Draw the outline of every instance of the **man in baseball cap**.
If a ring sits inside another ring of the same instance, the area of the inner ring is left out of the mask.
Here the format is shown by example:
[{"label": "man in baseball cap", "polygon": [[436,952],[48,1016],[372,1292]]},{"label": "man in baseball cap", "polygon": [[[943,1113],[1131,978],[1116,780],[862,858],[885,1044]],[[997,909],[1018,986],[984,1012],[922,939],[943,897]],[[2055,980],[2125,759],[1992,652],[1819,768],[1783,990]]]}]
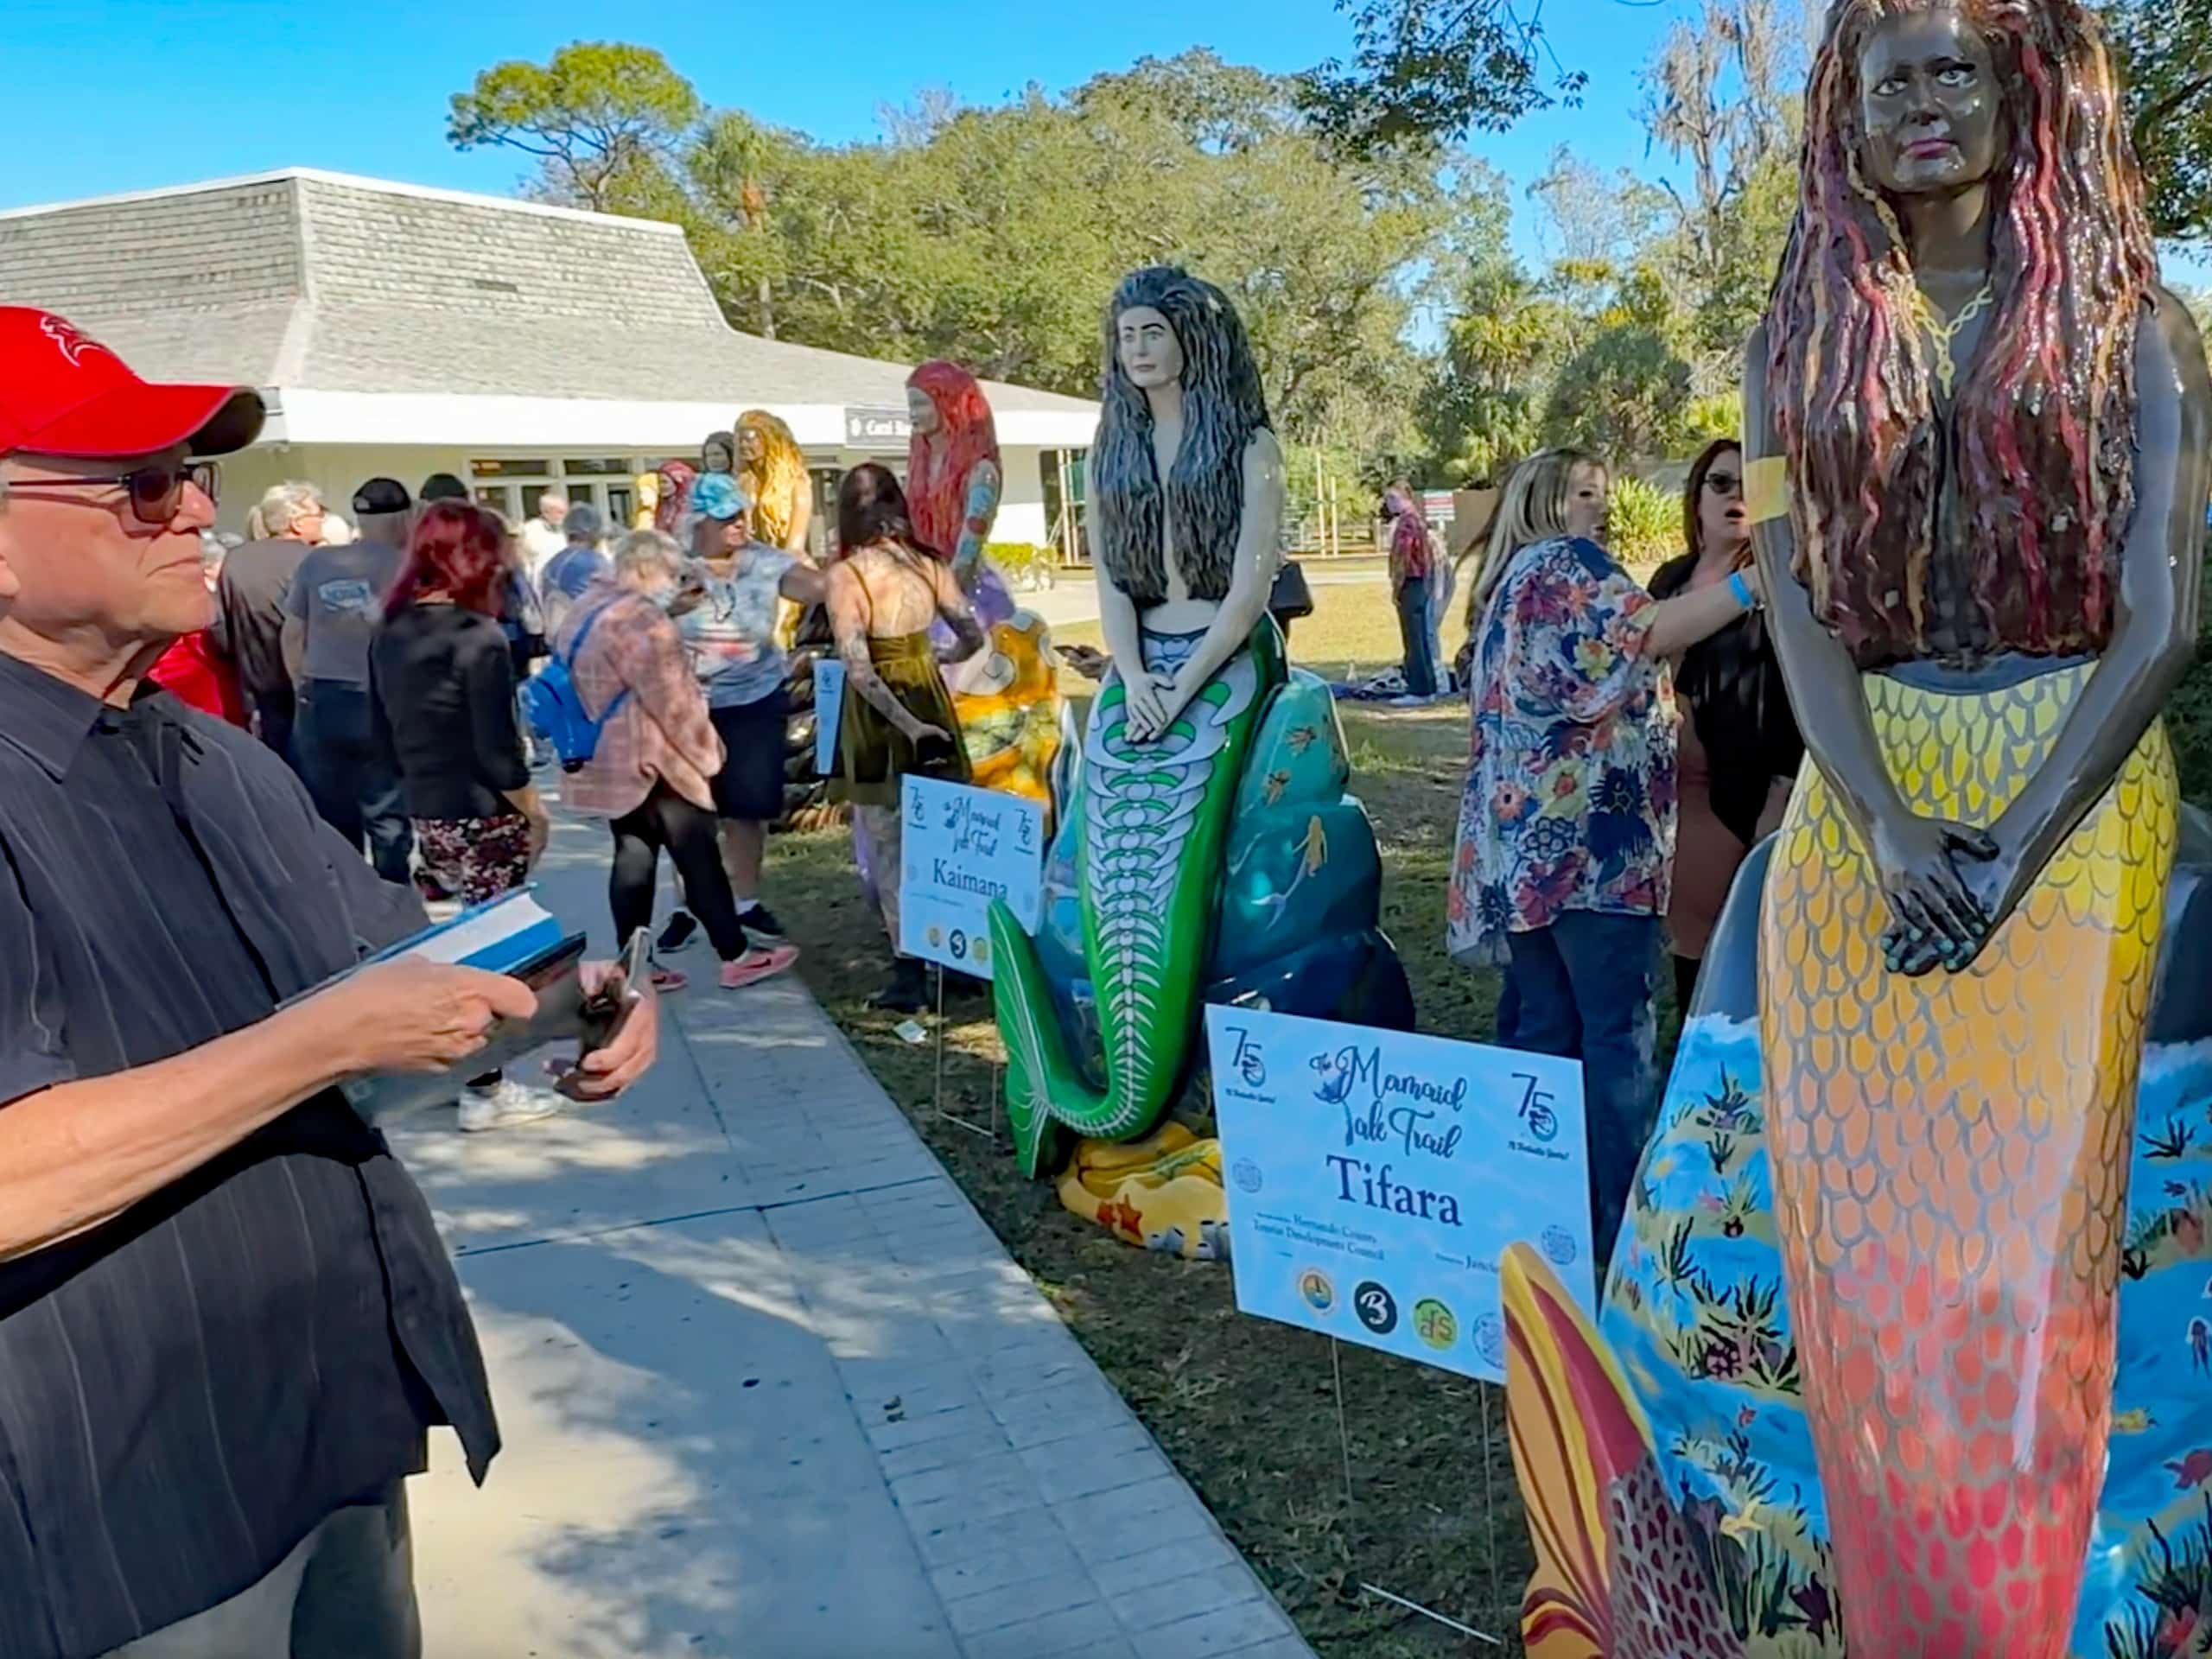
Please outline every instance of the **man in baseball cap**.
[{"label": "man in baseball cap", "polygon": [[358,850],[365,843],[372,864],[388,882],[409,882],[414,836],[391,753],[378,735],[369,659],[372,638],[382,618],[384,601],[399,576],[411,528],[413,504],[404,486],[386,476],[365,481],[351,497],[358,534],[353,542],[313,547],[299,560],[284,595],[281,653],[296,696],[292,759],[325,821]]},{"label": "man in baseball cap", "polygon": [[[196,460],[251,442],[264,419],[259,397],[236,386],[151,385],[59,316],[0,307],[0,1652],[16,1659],[327,1653],[393,1659],[419,1655],[403,1483],[423,1467],[428,1428],[451,1423],[480,1478],[499,1439],[469,1314],[422,1194],[335,1085],[358,1075],[468,1065],[497,1017],[529,1018],[537,999],[516,979],[412,958],[347,969],[426,925],[413,890],[385,883],[326,827],[289,768],[251,736],[140,682],[171,640],[210,622],[199,533],[212,522],[214,468]],[[607,1049],[582,1061],[576,1093],[612,1095],[651,1064],[655,1018],[649,991]],[[587,988],[609,988],[604,963],[586,971]]]},{"label": "man in baseball cap", "polygon": [[26,453],[90,460],[144,455],[175,448],[201,456],[230,454],[252,443],[263,427],[265,408],[257,391],[232,386],[154,385],[141,379],[111,352],[52,313],[28,307],[0,307],[0,363],[6,365],[9,381],[0,393],[0,454]]}]

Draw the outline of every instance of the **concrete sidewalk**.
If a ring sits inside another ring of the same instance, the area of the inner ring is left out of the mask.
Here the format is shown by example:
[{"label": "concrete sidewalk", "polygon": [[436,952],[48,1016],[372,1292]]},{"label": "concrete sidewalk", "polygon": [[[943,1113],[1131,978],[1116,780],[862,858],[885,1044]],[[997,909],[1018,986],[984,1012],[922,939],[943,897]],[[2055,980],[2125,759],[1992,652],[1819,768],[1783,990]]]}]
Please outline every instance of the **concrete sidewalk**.
[{"label": "concrete sidewalk", "polygon": [[[442,1113],[393,1138],[438,1211],[481,1331],[507,1446],[483,1492],[470,1486],[448,1434],[412,1495],[428,1659],[639,1659],[701,1655],[772,1659],[1309,1658],[1309,1650],[1198,1502],[802,987],[793,980],[731,995],[706,987],[702,950],[691,990],[667,1001],[662,1065],[626,1101],[502,1134],[463,1137]],[[605,944],[603,831],[563,824],[543,880],[548,902]]]}]

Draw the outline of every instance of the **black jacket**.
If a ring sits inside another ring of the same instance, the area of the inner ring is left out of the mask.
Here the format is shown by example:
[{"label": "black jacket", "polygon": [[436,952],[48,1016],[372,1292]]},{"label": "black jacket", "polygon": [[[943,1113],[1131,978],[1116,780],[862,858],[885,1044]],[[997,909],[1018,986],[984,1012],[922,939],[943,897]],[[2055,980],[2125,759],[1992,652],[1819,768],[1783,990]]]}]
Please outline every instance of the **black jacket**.
[{"label": "black jacket", "polygon": [[[1674,678],[1677,695],[1688,702],[1710,764],[1712,806],[1721,823],[1747,845],[1752,844],[1775,779],[1795,777],[1803,757],[1803,746],[1763,614],[1753,611],[1688,651]],[[1686,590],[1695,569],[1695,556],[1685,554],[1660,568],[1647,589],[1658,600],[1672,599]]]},{"label": "black jacket", "polygon": [[371,668],[378,733],[396,764],[409,817],[430,819],[487,818],[515,810],[501,791],[519,790],[530,781],[516,709],[516,680],[508,641],[499,621],[456,605],[409,605],[379,626],[371,646]]}]

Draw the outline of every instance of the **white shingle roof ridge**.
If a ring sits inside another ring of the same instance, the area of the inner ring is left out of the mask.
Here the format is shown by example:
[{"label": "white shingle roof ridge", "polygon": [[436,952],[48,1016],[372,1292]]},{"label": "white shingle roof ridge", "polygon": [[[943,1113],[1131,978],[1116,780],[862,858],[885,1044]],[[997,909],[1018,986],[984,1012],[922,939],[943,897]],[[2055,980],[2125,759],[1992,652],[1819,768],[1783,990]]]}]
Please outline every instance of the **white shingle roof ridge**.
[{"label": "white shingle roof ridge", "polygon": [[[877,372],[890,368],[905,374],[914,365],[892,359],[868,357],[852,352],[764,335],[734,327],[723,319],[722,329],[747,348],[763,348],[772,355],[783,353],[793,365],[830,358]],[[1025,400],[1051,400],[1066,406],[1070,411],[1096,410],[1095,401],[1040,388],[992,379],[980,380],[988,394],[1016,395]]]},{"label": "white shingle roof ridge", "polygon": [[0,220],[41,216],[64,211],[117,206],[207,194],[259,185],[302,181],[378,194],[448,202],[464,206],[585,221],[605,227],[620,227],[682,238],[683,227],[670,221],[626,216],[495,195],[297,166],[200,181],[0,209]]}]

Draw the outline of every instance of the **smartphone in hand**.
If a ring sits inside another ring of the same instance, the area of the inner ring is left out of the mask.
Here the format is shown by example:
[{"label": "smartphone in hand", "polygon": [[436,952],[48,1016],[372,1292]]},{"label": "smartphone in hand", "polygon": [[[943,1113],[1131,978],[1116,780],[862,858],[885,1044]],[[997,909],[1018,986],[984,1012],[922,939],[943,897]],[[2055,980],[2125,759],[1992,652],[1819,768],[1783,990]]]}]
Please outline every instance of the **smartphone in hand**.
[{"label": "smartphone in hand", "polygon": [[650,940],[648,929],[635,930],[621,958],[620,973],[582,1003],[583,1027],[578,1058],[607,1046],[627,1010],[639,1000],[651,970]]}]

